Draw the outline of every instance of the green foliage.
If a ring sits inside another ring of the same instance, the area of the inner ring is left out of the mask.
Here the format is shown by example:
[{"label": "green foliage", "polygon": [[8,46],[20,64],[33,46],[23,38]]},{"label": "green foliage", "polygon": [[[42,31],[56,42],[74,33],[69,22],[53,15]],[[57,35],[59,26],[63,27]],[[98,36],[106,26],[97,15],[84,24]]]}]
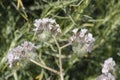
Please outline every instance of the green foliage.
[{"label": "green foliage", "polygon": [[[71,32],[73,28],[88,28],[90,32],[94,35],[96,40],[95,43],[94,50],[83,57],[82,58],[74,53],[71,47],[71,46],[64,48],[62,52],[63,66],[63,68],[65,72],[65,80],[95,80],[96,77],[101,74],[101,70],[102,64],[106,58],[110,57],[114,57],[112,58],[116,61],[117,67],[116,65],[116,70],[114,73],[117,79],[116,80],[120,79],[119,75],[120,75],[119,69],[120,59],[120,26],[120,1],[118,0],[22,0],[22,4],[20,0],[0,0],[0,53],[0,80],[13,80],[15,76],[13,78],[12,72],[16,74],[16,72],[9,68],[8,65],[6,57],[8,51],[20,44],[24,41],[26,40],[31,41],[40,47],[36,52],[38,53],[39,61],[44,64],[54,69],[55,69],[59,70],[58,63],[58,59],[57,48],[55,44],[52,39],[48,39],[50,40],[43,42],[38,41],[36,36],[35,40],[32,40],[34,33],[32,30],[34,28],[33,23],[34,19],[45,18],[54,18],[60,26],[62,30],[62,33],[58,39],[60,44],[60,46],[62,46],[67,43],[70,36],[71,36]],[[32,63],[26,63],[27,65],[25,66],[19,65],[19,70],[17,70],[17,75],[19,80],[35,80],[36,77],[39,80],[58,80],[59,76],[36,65]],[[69,56],[73,56],[70,58],[69,60]]]}]

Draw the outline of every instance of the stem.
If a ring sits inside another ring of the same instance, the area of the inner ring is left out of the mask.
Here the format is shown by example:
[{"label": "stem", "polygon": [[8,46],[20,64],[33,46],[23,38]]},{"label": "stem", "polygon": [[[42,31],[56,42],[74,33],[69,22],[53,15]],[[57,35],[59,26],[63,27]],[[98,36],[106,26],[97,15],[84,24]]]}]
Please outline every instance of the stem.
[{"label": "stem", "polygon": [[65,80],[63,78],[62,66],[62,62],[61,53],[61,49],[59,49],[59,62],[60,72],[60,76],[61,80]]},{"label": "stem", "polygon": [[61,74],[59,72],[51,68],[44,65],[40,63],[39,63],[32,59],[30,59],[30,61],[37,65],[50,71],[56,74]]},{"label": "stem", "polygon": [[59,52],[59,62],[60,74],[59,73],[60,77],[60,80],[64,80],[63,76],[62,65],[62,61],[61,52],[61,48],[56,39],[54,35],[53,37],[55,42],[58,48]]},{"label": "stem", "polygon": [[60,48],[62,49],[72,44],[70,43],[68,43],[64,45]]},{"label": "stem", "polygon": [[37,33],[37,32],[36,30],[32,38],[32,42],[34,40]]},{"label": "stem", "polygon": [[15,69],[14,71],[13,69],[13,73],[12,71],[14,78],[14,80],[18,80],[17,74]]},{"label": "stem", "polygon": [[53,36],[55,42],[58,48],[59,50],[60,48],[60,47],[57,41],[55,36]]}]

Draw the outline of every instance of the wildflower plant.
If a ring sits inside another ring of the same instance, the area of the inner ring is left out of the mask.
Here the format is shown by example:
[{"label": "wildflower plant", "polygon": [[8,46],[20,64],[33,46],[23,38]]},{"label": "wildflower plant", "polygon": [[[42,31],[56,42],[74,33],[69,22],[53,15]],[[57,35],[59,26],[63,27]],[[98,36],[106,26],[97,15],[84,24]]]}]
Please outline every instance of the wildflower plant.
[{"label": "wildflower plant", "polygon": [[[107,0],[109,1],[104,0],[98,1],[100,0],[1,0],[0,7],[0,34],[1,32],[0,39],[0,80],[59,80],[63,75],[63,79],[68,80],[92,80],[96,79],[96,75],[98,76],[99,73],[101,73],[101,78],[105,80],[113,76],[113,79],[120,80],[119,76],[120,74],[119,69],[120,44],[119,36],[120,32],[119,28],[120,24],[120,0]],[[114,69],[114,64],[109,64],[109,62],[102,66],[103,68],[99,72],[101,60],[109,56],[113,57],[116,61],[118,70],[113,73]],[[34,48],[29,48],[31,43],[34,45]],[[86,40],[88,35],[90,40]],[[111,65],[111,67],[106,67],[107,65]],[[29,45],[29,47],[25,46]],[[60,75],[61,73],[62,71],[62,75]],[[62,65],[62,67],[59,66]]]},{"label": "wildflower plant", "polygon": [[61,30],[59,24],[57,24],[55,20],[50,18],[51,19],[47,18],[42,18],[44,19],[36,19],[34,22],[35,29],[32,30],[38,33],[42,33],[43,31],[47,31],[52,33],[52,34],[56,33],[56,34],[61,32]]},{"label": "wildflower plant", "polygon": [[18,62],[24,59],[34,58],[32,57],[34,56],[35,58],[34,54],[35,56],[34,48],[35,50],[35,45],[33,43],[26,41],[24,43],[20,45],[8,52],[7,59],[8,59],[9,67],[11,68],[12,67]]},{"label": "wildflower plant", "polygon": [[[60,76],[60,80],[64,80],[64,70],[62,66],[62,50],[66,47],[71,45],[72,47],[73,45],[73,51],[76,51],[75,47],[77,47],[79,48],[79,55],[83,50],[85,53],[90,52],[93,50],[93,47],[95,39],[93,38],[92,33],[88,33],[88,30],[86,29],[81,29],[81,30],[79,33],[77,28],[73,29],[73,35],[68,39],[68,43],[62,46],[60,44],[58,41],[57,37],[59,37],[58,33],[59,35],[62,32],[60,28],[59,24],[57,24],[55,20],[51,18],[44,18],[42,19],[36,19],[34,22],[34,24],[35,28],[33,29],[34,33],[33,39],[31,40],[34,40],[35,36],[39,37],[40,39],[42,38],[41,35],[46,34],[46,32],[52,37],[58,49],[58,64],[59,70],[56,70],[49,67],[37,61],[36,61],[34,57],[38,57],[37,56],[35,51],[37,50],[37,45],[33,44],[32,42],[26,41],[14,48],[10,51],[8,53],[7,57],[9,65],[10,68],[14,66],[15,66],[16,63],[21,61],[22,60],[28,60],[43,68],[44,68],[54,73],[59,75]],[[78,47],[78,46],[74,46],[74,44],[78,44],[80,46]],[[44,36],[47,37],[49,36]]]},{"label": "wildflower plant", "polygon": [[37,35],[39,39],[39,40],[43,41],[46,40],[51,37],[51,34],[55,36],[59,34],[60,32],[61,34],[61,30],[59,24],[57,24],[55,20],[51,18],[50,19],[48,18],[44,18],[42,19],[36,19],[34,22],[35,29],[34,27],[33,31],[35,32],[35,36],[37,33]]},{"label": "wildflower plant", "polygon": [[116,64],[112,57],[108,58],[108,59],[104,61],[104,63],[102,67],[102,74],[96,78],[98,79],[96,80],[115,80],[115,76],[111,74],[113,73],[111,73],[115,68],[115,66]]},{"label": "wildflower plant", "polygon": [[[93,37],[91,33],[87,33],[88,30],[86,29],[81,29],[81,30],[79,33],[77,27],[76,29],[73,29],[72,33],[73,31],[73,35],[74,36],[70,37],[70,43],[73,43],[73,45],[76,44],[73,48],[73,51],[78,53],[82,52],[86,53],[87,52],[91,52],[92,51],[95,39]],[[76,48],[77,48],[77,49],[76,50]],[[78,50],[78,48],[79,48],[79,49]]]}]

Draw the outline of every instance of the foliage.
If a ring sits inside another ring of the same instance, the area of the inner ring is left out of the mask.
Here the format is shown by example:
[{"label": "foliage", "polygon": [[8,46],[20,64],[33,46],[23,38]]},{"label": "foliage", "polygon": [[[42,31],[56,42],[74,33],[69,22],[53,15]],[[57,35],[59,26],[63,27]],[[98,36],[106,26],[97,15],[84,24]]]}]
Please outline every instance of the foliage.
[{"label": "foliage", "polygon": [[[8,67],[6,56],[8,52],[9,51],[18,45],[27,40],[27,41],[31,41],[40,47],[36,52],[38,53],[40,62],[54,69],[59,69],[58,64],[58,58],[57,49],[56,45],[49,40],[43,42],[38,41],[37,39],[33,40],[32,39],[34,35],[34,32],[32,31],[34,27],[33,23],[35,19],[44,18],[54,18],[60,26],[62,30],[62,34],[61,34],[59,39],[58,40],[61,46],[67,43],[69,38],[71,35],[72,29],[77,28],[81,29],[82,28],[86,28],[94,35],[96,40],[95,41],[94,50],[90,53],[86,54],[83,58],[79,55],[76,56],[72,49],[72,46],[69,46],[63,49],[62,53],[63,67],[63,68],[65,72],[65,80],[95,80],[97,76],[101,74],[101,68],[104,61],[106,59],[109,57],[113,57],[117,65],[116,67],[116,71],[114,73],[116,77],[116,80],[119,80],[119,76],[120,74],[119,70],[120,58],[119,60],[120,52],[120,37],[119,39],[120,31],[120,8],[120,1],[118,0],[64,0],[0,0],[0,54],[0,80],[13,80],[15,76],[12,75],[15,74],[17,75],[19,80],[34,80],[35,78],[39,80],[58,80],[59,76],[49,71],[34,64],[29,62],[24,65],[20,64],[16,67],[20,69],[18,69],[17,74]],[[69,56],[73,56],[73,57],[69,59]]]}]

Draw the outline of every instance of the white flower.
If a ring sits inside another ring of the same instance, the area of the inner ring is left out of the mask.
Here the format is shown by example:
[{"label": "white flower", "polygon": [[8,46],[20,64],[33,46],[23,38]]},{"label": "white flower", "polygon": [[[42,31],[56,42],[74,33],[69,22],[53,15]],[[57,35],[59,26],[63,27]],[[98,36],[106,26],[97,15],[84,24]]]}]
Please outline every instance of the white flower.
[{"label": "white flower", "polygon": [[102,72],[103,73],[105,74],[114,69],[114,67],[116,64],[114,60],[112,59],[114,58],[109,58],[106,60],[105,61],[103,65]]},{"label": "white flower", "polygon": [[106,74],[108,75],[102,74],[99,76],[98,76],[96,80],[115,80],[115,77],[110,73]]},{"label": "white flower", "polygon": [[[81,30],[78,34],[78,29],[76,28],[74,29],[73,29],[72,33],[73,31],[73,35],[74,36],[70,37],[70,42],[74,43],[74,42],[79,44],[80,46],[81,44],[81,48],[79,49],[83,50],[82,49],[86,51],[87,52],[91,52],[92,51],[95,40],[92,35],[91,33],[87,33],[88,30],[86,29],[81,29]],[[74,45],[74,44],[73,43],[73,45]]]},{"label": "white flower", "polygon": [[79,36],[80,37],[84,37],[86,33],[88,30],[86,29],[81,29]]},{"label": "white flower", "polygon": [[114,74],[113,76],[110,72],[110,71],[114,69],[114,67],[116,64],[114,60],[112,60],[114,59],[110,57],[110,59],[109,57],[106,61],[105,59],[102,70],[102,75],[101,75],[95,80],[115,80]]},{"label": "white flower", "polygon": [[17,61],[21,60],[21,54],[23,50],[24,49],[20,46],[17,46],[17,47],[8,52],[7,58],[8,60],[9,65],[10,63],[9,67],[12,67]]},{"label": "white flower", "polygon": [[23,48],[25,52],[31,52],[35,49],[35,45],[33,43],[26,41],[22,44],[21,45]]},{"label": "white flower", "polygon": [[61,33],[61,30],[59,24],[56,25],[57,30],[55,30],[59,33]]},{"label": "white flower", "polygon": [[95,40],[93,37],[91,33],[88,33],[85,37],[85,42],[88,43],[93,43]]},{"label": "white flower", "polygon": [[9,65],[9,67],[11,67],[17,63],[19,61],[23,59],[26,59],[34,56],[29,55],[28,53],[31,53],[32,55],[33,50],[35,47],[33,43],[26,41],[24,43],[19,46],[15,47],[15,48],[8,52],[7,58]]},{"label": "white flower", "polygon": [[78,28],[76,28],[71,31],[75,34],[77,34],[78,30]]},{"label": "white flower", "polygon": [[108,80],[115,80],[115,77],[110,73],[107,74],[107,75],[110,79]]},{"label": "white flower", "polygon": [[59,24],[57,24],[55,20],[50,18],[45,18],[41,19],[36,19],[34,22],[35,29],[32,30],[38,33],[42,33],[40,32],[47,31],[53,33],[51,34],[56,34],[61,33],[61,30]]},{"label": "white flower", "polygon": [[9,65],[9,67],[13,67],[12,66],[14,58],[14,56],[11,51],[10,51],[7,56],[8,61]]},{"label": "white flower", "polygon": [[91,52],[93,48],[94,43],[93,45],[93,43],[89,44],[85,43],[87,44],[84,44],[83,48],[88,52]]},{"label": "white flower", "polygon": [[74,36],[70,37],[70,42],[73,42],[76,38],[77,37]]},{"label": "white flower", "polygon": [[34,26],[37,27],[39,27],[41,22],[43,21],[40,19],[36,19],[34,22]]}]

